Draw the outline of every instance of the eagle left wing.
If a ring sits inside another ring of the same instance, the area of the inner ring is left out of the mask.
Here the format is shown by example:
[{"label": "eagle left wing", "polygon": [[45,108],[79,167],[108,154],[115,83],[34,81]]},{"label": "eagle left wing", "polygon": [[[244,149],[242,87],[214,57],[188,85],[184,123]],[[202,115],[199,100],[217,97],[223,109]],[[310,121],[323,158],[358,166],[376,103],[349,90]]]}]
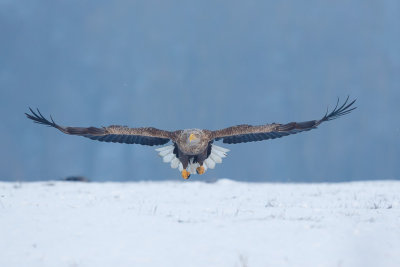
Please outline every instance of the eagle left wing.
[{"label": "eagle left wing", "polygon": [[217,141],[222,139],[223,143],[233,144],[265,140],[270,139],[280,138],[287,135],[296,134],[300,132],[307,131],[314,129],[323,122],[335,119],[349,113],[357,107],[352,107],[356,99],[349,103],[348,104],[349,96],[341,106],[339,106],[339,98],[333,111],[328,114],[328,110],[322,119],[302,122],[293,122],[285,124],[280,124],[276,123],[258,126],[244,125],[240,125],[210,132],[213,139]]},{"label": "eagle left wing", "polygon": [[112,126],[98,128],[94,127],[69,127],[61,126],[55,123],[51,116],[50,117],[51,121],[47,120],[40,112],[37,108],[37,114],[30,107],[31,114],[25,113],[27,117],[37,123],[53,127],[66,134],[82,136],[94,140],[105,142],[148,145],[150,146],[157,145],[162,145],[168,143],[171,139],[174,140],[176,135],[172,132],[161,130],[152,127],[134,128],[129,128],[125,126],[112,125]]}]

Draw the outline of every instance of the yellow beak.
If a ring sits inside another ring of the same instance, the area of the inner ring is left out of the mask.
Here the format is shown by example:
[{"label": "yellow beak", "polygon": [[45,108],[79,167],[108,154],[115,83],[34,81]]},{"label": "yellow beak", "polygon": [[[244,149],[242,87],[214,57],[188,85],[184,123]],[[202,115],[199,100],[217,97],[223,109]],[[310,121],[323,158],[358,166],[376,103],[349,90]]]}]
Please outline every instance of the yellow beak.
[{"label": "yellow beak", "polygon": [[189,139],[190,142],[192,142],[192,140],[197,139],[194,134],[190,134]]}]

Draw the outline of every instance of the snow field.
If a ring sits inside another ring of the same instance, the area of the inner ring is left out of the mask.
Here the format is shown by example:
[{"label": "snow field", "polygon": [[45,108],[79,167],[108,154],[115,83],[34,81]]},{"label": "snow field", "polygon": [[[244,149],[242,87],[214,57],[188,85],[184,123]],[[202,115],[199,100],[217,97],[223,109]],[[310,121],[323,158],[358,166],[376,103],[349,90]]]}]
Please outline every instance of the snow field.
[{"label": "snow field", "polygon": [[400,181],[361,182],[326,184],[245,183],[222,179],[215,183],[185,181],[114,183],[79,183],[57,182],[15,183],[0,182],[0,266],[208,266],[252,267],[257,266],[400,266]]}]

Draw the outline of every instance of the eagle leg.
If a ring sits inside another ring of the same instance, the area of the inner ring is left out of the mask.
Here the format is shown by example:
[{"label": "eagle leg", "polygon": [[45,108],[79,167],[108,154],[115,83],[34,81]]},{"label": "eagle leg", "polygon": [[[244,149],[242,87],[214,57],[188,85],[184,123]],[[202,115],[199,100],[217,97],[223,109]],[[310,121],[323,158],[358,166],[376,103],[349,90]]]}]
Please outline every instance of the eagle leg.
[{"label": "eagle leg", "polygon": [[205,173],[205,168],[202,166],[200,166],[196,168],[196,170],[197,174],[201,175]]},{"label": "eagle leg", "polygon": [[201,175],[205,173],[205,169],[203,165],[204,162],[208,157],[211,152],[211,144],[209,144],[206,150],[202,153],[198,155],[196,159],[200,166],[196,168],[196,170],[197,174]]},{"label": "eagle leg", "polygon": [[183,169],[181,172],[182,178],[184,179],[188,179],[190,176],[190,172],[185,169],[188,167],[189,161],[189,157],[186,155],[182,153],[179,153],[179,160],[181,161]]},{"label": "eagle leg", "polygon": [[188,179],[190,176],[191,175],[190,172],[188,172],[185,168],[184,171],[183,169],[181,173],[182,175],[183,180],[184,179]]}]

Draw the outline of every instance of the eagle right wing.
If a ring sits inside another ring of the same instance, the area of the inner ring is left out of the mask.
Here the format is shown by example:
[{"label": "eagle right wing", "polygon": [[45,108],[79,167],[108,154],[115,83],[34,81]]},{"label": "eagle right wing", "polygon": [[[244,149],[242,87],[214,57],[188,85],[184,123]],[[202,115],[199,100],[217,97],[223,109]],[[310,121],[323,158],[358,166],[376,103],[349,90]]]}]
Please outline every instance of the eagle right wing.
[{"label": "eagle right wing", "polygon": [[323,122],[335,119],[349,113],[357,107],[352,107],[356,99],[349,103],[348,102],[349,96],[346,100],[339,108],[339,99],[333,111],[328,114],[328,111],[320,120],[316,120],[301,122],[293,122],[285,124],[280,124],[276,123],[258,126],[244,125],[240,125],[210,132],[213,139],[217,141],[222,139],[223,143],[233,144],[265,140],[270,139],[280,138],[287,135],[296,134],[300,132],[307,131],[314,129]]},{"label": "eagle right wing", "polygon": [[172,132],[161,130],[152,127],[134,128],[129,128],[125,126],[112,125],[112,126],[98,128],[94,127],[69,127],[61,126],[55,123],[51,116],[50,117],[51,121],[47,120],[40,112],[37,108],[37,114],[30,107],[31,114],[25,113],[27,117],[37,123],[53,127],[66,134],[77,135],[104,142],[122,143],[129,144],[137,144],[153,146],[154,145],[162,145],[167,143],[171,140],[175,140],[175,134]]}]

